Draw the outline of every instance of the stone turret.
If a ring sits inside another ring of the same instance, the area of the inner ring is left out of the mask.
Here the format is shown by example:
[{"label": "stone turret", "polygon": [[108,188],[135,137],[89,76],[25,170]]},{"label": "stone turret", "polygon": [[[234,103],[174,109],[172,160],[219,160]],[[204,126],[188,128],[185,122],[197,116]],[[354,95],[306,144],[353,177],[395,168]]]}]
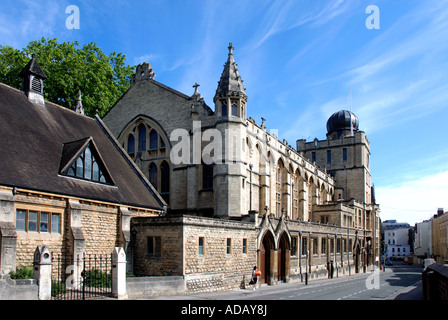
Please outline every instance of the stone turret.
[{"label": "stone turret", "polygon": [[216,208],[215,215],[223,217],[240,217],[248,214],[245,206],[246,198],[246,193],[241,190],[243,183],[246,178],[246,166],[245,162],[246,156],[245,144],[246,124],[246,109],[247,97],[241,76],[239,74],[233,55],[233,47],[231,42],[229,46],[228,58],[221,75],[214,99],[215,105],[216,129],[220,131],[223,138],[223,162],[215,164],[214,171],[214,179]]},{"label": "stone turret", "polygon": [[229,49],[228,58],[220,78],[214,99],[216,113],[219,117],[223,117],[234,120],[238,118],[244,121],[246,117],[246,104],[248,100],[241,76],[240,76],[233,54],[234,47],[230,42],[228,49]]}]

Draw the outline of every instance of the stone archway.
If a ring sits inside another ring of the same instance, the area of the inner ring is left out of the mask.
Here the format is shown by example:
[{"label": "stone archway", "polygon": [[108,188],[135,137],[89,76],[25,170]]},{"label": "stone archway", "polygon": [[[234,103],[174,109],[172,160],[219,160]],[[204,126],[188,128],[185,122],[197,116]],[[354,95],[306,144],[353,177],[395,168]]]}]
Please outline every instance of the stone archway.
[{"label": "stone archway", "polygon": [[277,250],[277,280],[283,282],[289,282],[290,257],[290,247],[289,240],[286,234],[287,233],[283,233],[279,239]]},{"label": "stone archway", "polygon": [[261,243],[259,255],[259,270],[261,271],[261,275],[259,279],[260,283],[266,283],[271,284],[272,280],[272,272],[274,253],[274,239],[272,233],[269,231],[267,231],[264,236]]}]

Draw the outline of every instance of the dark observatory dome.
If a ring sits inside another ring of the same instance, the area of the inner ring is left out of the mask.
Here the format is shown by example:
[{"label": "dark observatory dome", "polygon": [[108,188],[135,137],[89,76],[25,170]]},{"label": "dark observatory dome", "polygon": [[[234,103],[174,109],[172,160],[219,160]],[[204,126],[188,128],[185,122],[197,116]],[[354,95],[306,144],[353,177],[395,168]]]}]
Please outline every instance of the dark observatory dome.
[{"label": "dark observatory dome", "polygon": [[[353,131],[358,131],[359,121],[356,115],[350,111],[344,110],[340,110],[332,115],[327,122],[327,132],[329,133],[336,132],[344,130],[349,130],[353,129]],[[351,120],[352,128],[350,122]]]}]

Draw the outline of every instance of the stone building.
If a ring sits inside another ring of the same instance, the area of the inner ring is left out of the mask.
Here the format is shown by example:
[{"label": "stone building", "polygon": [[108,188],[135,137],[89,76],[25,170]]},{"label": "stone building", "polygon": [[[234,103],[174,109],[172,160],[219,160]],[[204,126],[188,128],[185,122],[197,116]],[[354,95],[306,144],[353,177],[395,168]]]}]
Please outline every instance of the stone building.
[{"label": "stone building", "polygon": [[71,256],[93,253],[109,255],[116,246],[127,248],[131,238],[130,221],[132,217],[142,217],[159,216],[166,209],[166,204],[122,148],[99,117],[89,117],[83,114],[81,95],[78,100],[76,112],[44,100],[44,82],[46,76],[34,56],[20,74],[23,79],[22,91],[0,83],[0,144],[2,149],[0,153],[0,274],[5,274],[19,266],[32,264],[36,245],[47,245],[53,253]]},{"label": "stone building", "polygon": [[444,212],[443,208],[439,208],[437,214],[432,217],[431,222],[431,253],[436,262],[442,264],[448,264],[448,216],[447,212]]},{"label": "stone building", "polygon": [[136,164],[169,205],[165,217],[132,219],[136,232],[134,269],[139,274],[162,275],[183,275],[190,291],[206,290],[206,282],[216,288],[236,287],[245,284],[255,264],[262,270],[261,282],[273,285],[279,282],[302,281],[307,276],[314,278],[331,276],[330,271],[334,269],[334,276],[365,271],[377,262],[379,255],[379,207],[375,202],[370,173],[370,148],[365,133],[358,129],[359,121],[353,113],[346,111],[337,112],[329,119],[327,139],[308,142],[298,139],[295,149],[266,130],[265,119],[259,124],[248,115],[248,97],[234,59],[233,47],[230,43],[227,59],[214,98],[214,109],[207,106],[195,83],[193,95],[184,94],[154,80],[155,73],[148,62],[138,66],[130,88],[116,103],[102,119]]}]

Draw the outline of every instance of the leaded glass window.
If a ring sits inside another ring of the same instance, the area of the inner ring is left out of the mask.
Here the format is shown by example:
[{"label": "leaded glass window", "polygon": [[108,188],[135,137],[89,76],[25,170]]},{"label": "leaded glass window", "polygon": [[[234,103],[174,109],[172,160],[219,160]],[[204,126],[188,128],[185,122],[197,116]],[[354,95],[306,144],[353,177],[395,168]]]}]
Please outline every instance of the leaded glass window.
[{"label": "leaded glass window", "polygon": [[107,176],[106,171],[102,169],[102,165],[98,161],[99,158],[96,156],[94,154],[88,145],[84,150],[65,172],[67,175],[79,178],[93,181],[103,183],[111,183]]}]

